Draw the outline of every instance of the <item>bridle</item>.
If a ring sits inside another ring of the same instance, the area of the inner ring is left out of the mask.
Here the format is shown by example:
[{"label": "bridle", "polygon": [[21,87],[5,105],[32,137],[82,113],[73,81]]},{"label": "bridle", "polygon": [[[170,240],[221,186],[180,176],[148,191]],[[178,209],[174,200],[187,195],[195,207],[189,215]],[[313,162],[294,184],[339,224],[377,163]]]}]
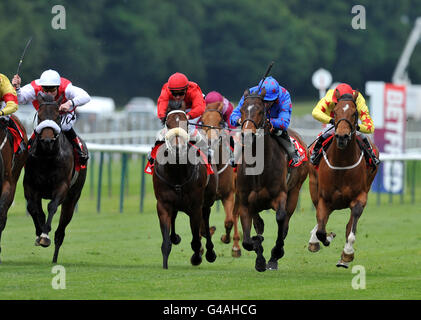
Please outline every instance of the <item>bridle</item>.
[{"label": "bridle", "polygon": [[[241,124],[241,130],[243,130],[243,128],[246,122],[251,122],[257,130],[258,129],[266,129],[268,120],[267,122],[268,117],[267,116],[268,110],[265,106],[264,108],[264,113],[265,115],[258,124],[252,119],[250,118],[246,118]],[[252,98],[257,98],[261,100],[263,104],[263,100],[261,96],[257,94],[250,94],[244,98],[244,103],[247,99]]]},{"label": "bridle", "polygon": [[[350,127],[351,131],[349,134],[349,138],[351,138],[354,133],[355,135],[356,129],[357,131],[358,117],[358,111],[356,107],[356,110],[353,115],[354,117],[354,123],[351,122],[351,121],[346,118],[340,118],[335,124],[335,132],[340,122],[345,121]],[[355,101],[347,95],[342,96],[344,97],[340,97],[338,101],[352,101],[354,104],[355,106]]]}]

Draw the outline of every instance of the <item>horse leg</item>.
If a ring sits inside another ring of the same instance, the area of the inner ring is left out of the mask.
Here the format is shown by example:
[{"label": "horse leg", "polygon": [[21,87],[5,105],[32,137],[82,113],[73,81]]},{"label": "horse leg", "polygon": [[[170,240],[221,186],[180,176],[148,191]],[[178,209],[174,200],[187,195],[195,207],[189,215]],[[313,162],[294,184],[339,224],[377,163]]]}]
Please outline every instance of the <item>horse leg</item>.
[{"label": "horse leg", "polygon": [[165,206],[162,202],[158,200],[157,203],[157,210],[160,223],[160,227],[162,235],[163,240],[161,246],[161,250],[163,258],[163,268],[168,270],[168,258],[171,252],[172,244],[170,238],[170,234],[171,224],[172,218],[170,213],[170,209]]},{"label": "horse leg", "polygon": [[229,196],[224,199],[222,199],[223,207],[224,205],[225,217],[224,225],[225,227],[225,232],[226,233],[221,236],[221,241],[227,245],[230,241],[230,235],[232,228],[234,224],[233,210],[234,202],[234,195],[232,192]]},{"label": "horse leg", "polygon": [[284,240],[288,231],[287,229],[288,225],[289,218],[287,214],[286,207],[287,196],[285,192],[281,192],[278,198],[278,203],[273,205],[273,207],[276,211],[276,221],[278,226],[278,230],[276,242],[274,246],[271,251],[271,257],[267,265],[267,269],[272,270],[278,270],[278,265],[277,261],[284,256]]},{"label": "horse leg", "polygon": [[200,232],[202,220],[202,208],[198,207],[195,211],[194,209],[190,212],[189,213],[190,220],[190,224],[192,235],[191,247],[194,253],[193,254],[191,258],[191,264],[195,266],[200,265],[202,261],[201,252],[200,254],[201,244]]},{"label": "horse leg", "polygon": [[365,201],[353,201],[351,204],[351,213],[349,221],[346,227],[346,242],[343,250],[341,255],[341,259],[337,262],[337,267],[341,267],[348,268],[350,262],[352,262],[354,258],[354,250],[353,245],[356,239],[356,230],[358,221],[364,209],[366,203],[366,199],[367,195],[365,193]]},{"label": "horse leg", "polygon": [[332,211],[326,204],[323,198],[320,198],[318,201],[317,211],[316,215],[317,221],[317,227],[316,236],[319,241],[323,243],[324,246],[329,246],[331,242],[336,235],[334,233],[330,233],[328,236],[326,230],[326,225],[328,221],[329,216]]},{"label": "horse leg", "polygon": [[240,235],[238,229],[238,222],[239,214],[237,201],[235,200],[233,211],[234,229],[233,241],[232,254],[233,257],[240,257],[241,255],[241,251],[239,243],[240,239]]},{"label": "horse leg", "polygon": [[35,228],[36,237],[35,244],[37,246],[39,246],[40,236],[42,232],[42,226],[45,222],[45,215],[42,208],[42,201],[40,195],[35,192],[31,189],[25,188],[25,196],[27,203],[27,211],[32,217]]},{"label": "horse leg", "polygon": [[[4,229],[6,225],[7,219],[7,213],[9,209],[12,202],[16,186],[11,184],[6,180],[3,184],[2,193],[0,199],[0,239],[1,241],[1,236]],[[0,247],[0,254],[1,252],[1,245]]]},{"label": "horse leg", "polygon": [[42,233],[40,237],[40,245],[44,247],[48,247],[51,243],[51,242],[48,235],[51,230],[51,225],[53,217],[57,210],[58,206],[62,204],[65,199],[65,196],[68,189],[68,184],[64,183],[59,186],[57,191],[56,193],[52,195],[52,200],[47,204],[48,215],[46,223],[42,226]]},{"label": "horse leg", "polygon": [[70,222],[73,216],[76,203],[76,202],[71,201],[67,200],[62,204],[61,213],[59,224],[55,232],[54,241],[55,245],[55,249],[53,258],[52,262],[57,263],[58,256],[59,250],[64,240],[65,234],[65,230],[67,226]]},{"label": "horse leg", "polygon": [[175,222],[177,215],[178,212],[174,210],[171,216],[171,230],[170,239],[172,244],[178,245],[181,241],[181,237],[176,233],[175,228]]},{"label": "horse leg", "polygon": [[216,259],[216,254],[214,250],[214,246],[211,239],[211,235],[209,225],[209,218],[211,210],[211,208],[209,207],[202,207],[202,212],[205,230],[206,246],[206,260],[211,263],[215,261]]}]

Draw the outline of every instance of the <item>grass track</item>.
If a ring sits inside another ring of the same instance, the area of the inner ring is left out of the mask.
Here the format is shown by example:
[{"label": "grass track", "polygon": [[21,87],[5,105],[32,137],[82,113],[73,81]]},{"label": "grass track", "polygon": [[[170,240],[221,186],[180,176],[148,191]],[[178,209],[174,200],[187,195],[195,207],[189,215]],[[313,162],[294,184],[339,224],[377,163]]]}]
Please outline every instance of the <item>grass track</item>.
[{"label": "grass track", "polygon": [[[315,223],[315,211],[311,209],[308,191],[308,182],[303,186],[300,207],[291,220],[285,247],[285,255],[279,262],[279,270],[259,273],[254,269],[255,253],[242,250],[243,256],[237,260],[231,257],[231,245],[224,245],[219,239],[222,233],[224,216],[222,207],[218,213],[215,205],[211,217],[211,224],[217,226],[214,241],[217,258],[213,265],[204,260],[199,267],[194,267],[189,263],[192,252],[190,246],[191,236],[187,216],[182,213],[177,217],[176,227],[183,240],[178,246],[173,245],[168,270],[162,270],[161,238],[150,176],[147,180],[148,190],[144,213],[139,213],[138,179],[130,179],[130,187],[124,201],[124,213],[118,213],[118,201],[119,179],[114,179],[113,192],[111,197],[106,196],[108,191],[103,188],[102,210],[99,215],[96,211],[96,197],[91,198],[88,178],[78,210],[66,231],[66,236],[57,262],[66,268],[66,290],[55,290],[51,287],[53,246],[46,248],[34,247],[34,229],[31,218],[25,214],[22,186],[20,182],[13,206],[9,212],[6,228],[3,234],[0,270],[0,299],[225,299],[267,299],[271,300],[298,299],[421,299],[421,223],[420,206],[407,204],[389,204],[386,197],[378,207],[373,194],[358,224],[355,260],[349,269],[338,269],[335,265],[343,248],[345,239],[345,226],[349,217],[348,210],[338,211],[332,214],[328,224],[328,230],[336,232],[337,236],[329,248],[323,247],[319,253],[308,253],[307,244],[309,233]],[[265,256],[268,260],[275,238],[275,215],[270,212],[262,212],[265,223],[264,243]],[[366,273],[366,290],[354,290],[351,285],[354,275],[351,268],[356,265],[364,266]],[[130,165],[130,176],[138,176],[138,165]],[[59,219],[57,214],[53,220],[53,232]],[[119,168],[114,168],[117,178]]]}]

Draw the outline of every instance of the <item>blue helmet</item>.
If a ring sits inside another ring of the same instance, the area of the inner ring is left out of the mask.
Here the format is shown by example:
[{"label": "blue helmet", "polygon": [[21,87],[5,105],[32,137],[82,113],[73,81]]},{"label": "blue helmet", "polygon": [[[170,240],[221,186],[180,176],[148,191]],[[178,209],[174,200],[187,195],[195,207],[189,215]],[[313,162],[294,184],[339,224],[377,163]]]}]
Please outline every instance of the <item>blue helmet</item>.
[{"label": "blue helmet", "polygon": [[[280,87],[278,82],[271,76],[268,76],[270,77],[265,78],[262,86],[262,90],[264,87],[266,90],[266,96],[265,94],[264,100],[269,101],[273,101],[277,99],[279,95],[279,89]],[[261,79],[258,86],[260,86],[262,81]]]}]

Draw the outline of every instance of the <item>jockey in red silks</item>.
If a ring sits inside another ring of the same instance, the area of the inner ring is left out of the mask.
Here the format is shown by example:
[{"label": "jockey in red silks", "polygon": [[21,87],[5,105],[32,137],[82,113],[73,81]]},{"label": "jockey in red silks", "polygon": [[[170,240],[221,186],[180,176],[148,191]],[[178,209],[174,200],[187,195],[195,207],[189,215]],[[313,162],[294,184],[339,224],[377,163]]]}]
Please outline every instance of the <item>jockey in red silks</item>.
[{"label": "jockey in red silks", "polygon": [[[198,84],[189,80],[183,73],[176,72],[170,76],[167,82],[163,86],[157,102],[158,116],[161,121],[164,121],[170,101],[183,102],[187,106],[186,113],[189,124],[188,129],[189,131],[191,140],[196,142],[196,143],[205,139],[196,128],[195,125],[199,120],[205,110],[206,106],[202,91]],[[163,141],[166,132],[166,128],[163,128],[158,134],[157,140],[154,147],[152,149],[161,141]],[[148,156],[149,161],[153,164],[153,160],[150,152]]]},{"label": "jockey in red silks", "polygon": [[[75,108],[85,104],[90,101],[90,96],[86,91],[73,85],[68,79],[61,77],[58,72],[50,69],[45,71],[41,74],[40,78],[35,80],[21,88],[21,78],[16,74],[11,82],[16,89],[19,104],[26,104],[31,102],[37,111],[40,106],[37,97],[39,92],[52,96],[57,101],[63,95],[62,103],[59,107],[60,112],[67,113],[62,118],[61,129],[78,154],[80,164],[84,166],[89,158],[88,151],[84,149],[82,143],[73,128],[76,119]],[[28,149],[35,137],[35,130],[28,142]]]},{"label": "jockey in red silks", "polygon": [[222,114],[224,122],[228,127],[228,128],[233,129],[236,127],[232,125],[231,124],[229,120],[234,108],[233,107],[232,103],[218,92],[216,91],[211,91],[206,95],[205,100],[206,105],[217,102],[222,102],[223,104]]}]

